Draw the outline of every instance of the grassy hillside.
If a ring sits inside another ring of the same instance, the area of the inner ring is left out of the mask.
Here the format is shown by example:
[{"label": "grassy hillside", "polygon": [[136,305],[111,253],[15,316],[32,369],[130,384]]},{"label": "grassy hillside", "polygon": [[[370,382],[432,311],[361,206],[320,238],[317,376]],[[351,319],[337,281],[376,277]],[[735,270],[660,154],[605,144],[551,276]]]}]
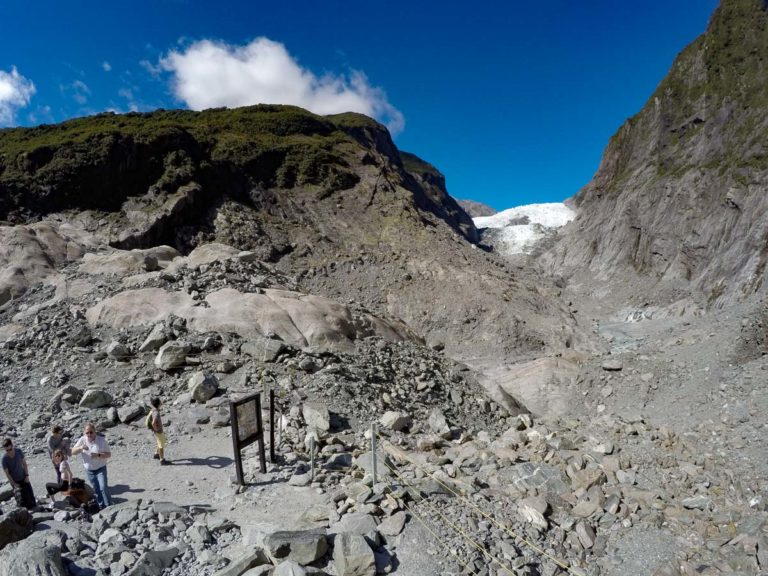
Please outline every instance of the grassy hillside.
[{"label": "grassy hillside", "polygon": [[296,107],[260,105],[236,109],[215,109],[199,112],[175,110],[121,115],[107,113],[29,129],[19,128],[0,130],[0,217],[5,217],[19,207],[38,214],[73,207],[112,209],[127,196],[144,193],[150,185],[177,185],[193,177],[203,180],[221,176],[221,166],[244,172],[254,184],[271,188],[291,188],[295,186],[314,185],[322,195],[351,187],[358,179],[348,167],[343,152],[359,145],[345,130],[365,126],[384,129],[371,120],[352,114],[323,118]]}]

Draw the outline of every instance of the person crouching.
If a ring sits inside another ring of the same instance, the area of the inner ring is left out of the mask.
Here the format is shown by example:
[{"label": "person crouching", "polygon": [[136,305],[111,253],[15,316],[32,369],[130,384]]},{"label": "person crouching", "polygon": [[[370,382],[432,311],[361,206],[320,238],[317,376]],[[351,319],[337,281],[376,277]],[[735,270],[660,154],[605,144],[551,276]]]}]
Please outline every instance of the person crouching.
[{"label": "person crouching", "polygon": [[54,450],[52,459],[57,468],[59,481],[56,483],[46,483],[46,490],[52,504],[55,500],[54,495],[60,492],[68,492],[72,478],[72,473],[65,452],[60,449]]}]

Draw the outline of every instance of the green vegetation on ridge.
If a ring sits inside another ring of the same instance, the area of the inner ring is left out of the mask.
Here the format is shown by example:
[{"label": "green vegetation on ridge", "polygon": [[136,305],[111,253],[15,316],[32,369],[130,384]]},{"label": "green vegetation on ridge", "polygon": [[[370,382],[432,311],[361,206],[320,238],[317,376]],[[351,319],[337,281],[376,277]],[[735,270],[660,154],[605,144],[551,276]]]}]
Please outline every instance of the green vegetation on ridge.
[{"label": "green vegetation on ridge", "polygon": [[[125,196],[143,192],[162,177],[169,183],[179,185],[178,178],[165,177],[170,169],[178,176],[183,164],[183,172],[198,179],[225,177],[234,167],[255,185],[278,189],[299,186],[316,186],[321,197],[354,186],[359,178],[349,168],[345,155],[360,146],[351,133],[361,128],[387,133],[385,128],[367,117],[352,113],[323,117],[294,106],[258,105],[234,109],[212,109],[200,112],[181,110],[159,110],[151,113],[103,114],[71,120],[55,125],[0,130],[0,197],[0,217],[17,205],[33,206],[41,204],[24,197],[30,190],[46,196],[50,209],[63,209],[70,205],[73,198],[89,198],[93,208],[111,209]],[[92,201],[98,188],[108,190],[113,199]]]}]

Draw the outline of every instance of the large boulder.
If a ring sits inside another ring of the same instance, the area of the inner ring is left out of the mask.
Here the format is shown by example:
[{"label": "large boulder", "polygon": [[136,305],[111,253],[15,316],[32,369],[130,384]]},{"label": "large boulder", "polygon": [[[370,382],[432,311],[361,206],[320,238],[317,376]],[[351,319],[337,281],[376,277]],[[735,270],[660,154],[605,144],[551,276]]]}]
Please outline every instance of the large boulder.
[{"label": "large boulder", "polygon": [[307,576],[307,572],[301,565],[294,561],[288,560],[280,563],[273,571],[273,576]]},{"label": "large boulder", "polygon": [[204,371],[198,371],[193,374],[188,381],[188,388],[194,400],[199,403],[204,403],[213,397],[216,393],[218,389],[218,381],[214,375]]},{"label": "large boulder", "polygon": [[407,520],[407,514],[403,511],[399,511],[381,522],[377,528],[380,534],[387,536],[396,536],[401,533]]},{"label": "large boulder", "polygon": [[302,407],[302,414],[307,427],[323,434],[328,432],[330,428],[330,414],[326,405],[318,403],[304,403]]},{"label": "large boulder", "polygon": [[131,351],[129,347],[122,343],[118,341],[113,341],[106,347],[105,351],[109,357],[118,360],[128,360],[131,356]]},{"label": "large boulder", "polygon": [[186,310],[194,306],[195,302],[190,295],[183,291],[171,292],[158,288],[144,288],[133,290],[127,290],[119,293],[98,303],[86,312],[86,319],[92,327],[107,326],[117,329],[150,326],[163,322],[172,314],[183,316]]},{"label": "large boulder", "polygon": [[48,542],[42,534],[38,534],[39,537],[33,537],[8,545],[0,553],[0,573],[4,576],[68,576],[68,572],[64,567],[61,556],[61,547]]},{"label": "large boulder", "polygon": [[[378,477],[388,477],[392,475],[392,471],[391,470],[394,466],[386,454],[381,451],[377,451],[376,458],[376,471]],[[355,467],[360,468],[369,474],[373,474],[373,456],[371,452],[366,452],[357,457],[352,464]]]},{"label": "large boulder", "polygon": [[356,512],[346,514],[340,521],[330,526],[327,531],[329,535],[332,534],[349,533],[363,535],[376,533],[377,525],[374,517],[370,514]]},{"label": "large boulder", "polygon": [[139,352],[148,352],[158,350],[168,339],[164,325],[161,323],[154,326],[139,348]]},{"label": "large boulder", "polygon": [[22,507],[11,511],[0,519],[0,550],[10,544],[22,540],[32,533],[34,526],[33,518],[30,512]]},{"label": "large boulder", "polygon": [[435,433],[442,436],[448,435],[450,432],[450,428],[443,412],[435,406],[430,413],[428,420],[429,428]]},{"label": "large boulder", "polygon": [[111,405],[113,398],[108,392],[102,389],[88,389],[83,394],[79,404],[80,408],[88,408],[93,409],[100,408]]},{"label": "large boulder", "polygon": [[333,559],[337,576],[375,576],[376,572],[376,565],[374,553],[363,536],[355,533],[342,532],[336,535],[334,543]]},{"label": "large boulder", "polygon": [[161,550],[151,550],[143,553],[136,562],[131,569],[126,572],[124,576],[160,576],[164,573],[165,569],[170,567],[179,553],[179,549],[175,547],[171,547]]},{"label": "large boulder", "polygon": [[167,246],[162,246],[145,250],[135,249],[130,251],[113,249],[100,253],[89,253],[85,254],[79,268],[80,272],[92,275],[124,276],[157,270],[166,265],[174,258],[181,255],[174,249]]},{"label": "large boulder", "polygon": [[281,341],[263,337],[265,338],[254,338],[244,343],[241,347],[241,352],[248,355],[261,362],[274,362],[278,356],[285,348],[285,344]]},{"label": "large boulder", "polygon": [[328,549],[328,544],[324,531],[309,530],[301,531],[277,531],[265,537],[265,551],[273,563],[285,560],[291,560],[303,564],[309,564],[324,556]]},{"label": "large boulder", "polygon": [[185,266],[191,269],[196,269],[201,266],[231,259],[237,256],[241,251],[228,245],[213,242],[197,246],[196,248],[185,257],[177,259],[170,267],[170,271],[176,271]]},{"label": "large boulder", "polygon": [[252,547],[243,552],[242,554],[234,558],[228,565],[213,574],[213,576],[241,576],[252,568],[267,563],[268,561],[263,551],[257,547]]},{"label": "large boulder", "polygon": [[144,288],[121,292],[98,303],[87,311],[86,316],[91,327],[106,326],[115,329],[149,326],[165,321],[172,315],[187,319],[187,328],[199,332],[235,333],[247,340],[258,343],[251,351],[258,357],[263,352],[267,358],[276,356],[276,344],[266,344],[264,336],[269,334],[283,342],[302,349],[315,350],[353,351],[355,339],[375,335],[391,341],[416,339],[404,324],[380,319],[366,313],[354,312],[349,308],[330,299],[286,290],[266,289],[259,293],[243,293],[231,288],[221,289],[205,296],[206,306],[200,306],[185,292],[171,292],[158,288]]},{"label": "large boulder", "polygon": [[61,280],[56,267],[78,259],[83,255],[86,246],[93,245],[93,239],[86,233],[68,225],[41,222],[26,226],[0,226],[0,305],[23,294],[29,287],[42,282],[53,284]]},{"label": "large boulder", "polygon": [[544,357],[535,360],[495,369],[486,372],[483,382],[490,397],[507,409],[510,414],[519,414],[521,404],[530,412],[540,415],[545,414],[555,416],[568,413],[574,400],[571,395],[572,386],[579,373],[579,367],[577,363],[566,358],[554,357]]},{"label": "large boulder", "polygon": [[413,421],[411,416],[407,414],[393,411],[387,411],[380,419],[380,424],[384,427],[396,431],[403,431],[411,427]]},{"label": "large boulder", "polygon": [[120,422],[127,424],[135,420],[144,414],[145,410],[140,404],[130,403],[117,409],[118,418]]},{"label": "large boulder", "polygon": [[187,355],[191,351],[191,347],[188,343],[179,341],[171,341],[161,346],[156,357],[154,362],[156,367],[162,370],[167,371],[177,368],[185,364]]}]

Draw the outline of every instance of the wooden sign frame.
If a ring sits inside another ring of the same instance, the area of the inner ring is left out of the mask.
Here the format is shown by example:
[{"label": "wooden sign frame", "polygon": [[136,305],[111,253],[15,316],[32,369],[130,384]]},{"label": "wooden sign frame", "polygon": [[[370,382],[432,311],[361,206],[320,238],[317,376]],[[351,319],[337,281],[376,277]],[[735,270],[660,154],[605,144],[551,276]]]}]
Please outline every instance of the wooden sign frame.
[{"label": "wooden sign frame", "polygon": [[[261,406],[261,397],[260,392],[240,399],[230,401],[230,418],[232,430],[232,437],[237,480],[238,484],[245,485],[243,471],[241,450],[254,442],[258,442],[259,448],[260,472],[266,474],[266,467],[263,424]],[[246,435],[241,439],[241,432]]]}]

